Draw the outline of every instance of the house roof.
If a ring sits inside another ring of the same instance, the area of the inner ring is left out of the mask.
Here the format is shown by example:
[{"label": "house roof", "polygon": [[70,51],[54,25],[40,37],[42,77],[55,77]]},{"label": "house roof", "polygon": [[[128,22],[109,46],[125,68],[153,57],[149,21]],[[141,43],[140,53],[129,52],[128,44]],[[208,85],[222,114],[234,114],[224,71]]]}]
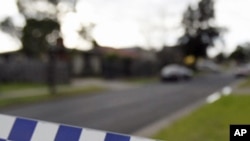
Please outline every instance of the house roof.
[{"label": "house roof", "polygon": [[113,53],[123,57],[136,58],[138,58],[140,55],[138,51],[129,49],[117,49],[109,47],[99,47],[99,49],[98,49],[101,53],[106,54]]}]

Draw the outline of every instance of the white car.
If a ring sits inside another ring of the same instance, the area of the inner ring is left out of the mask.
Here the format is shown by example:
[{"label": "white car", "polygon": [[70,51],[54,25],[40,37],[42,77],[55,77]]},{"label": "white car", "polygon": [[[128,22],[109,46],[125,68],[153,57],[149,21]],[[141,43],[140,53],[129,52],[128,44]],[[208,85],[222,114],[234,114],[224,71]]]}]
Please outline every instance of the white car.
[{"label": "white car", "polygon": [[199,71],[206,72],[220,73],[222,69],[221,68],[219,65],[211,61],[198,61],[197,64],[197,66],[196,66]]},{"label": "white car", "polygon": [[248,64],[249,65],[238,66],[238,67],[235,72],[235,76],[238,77],[246,77],[250,76],[250,65]]},{"label": "white car", "polygon": [[173,65],[169,65],[162,68],[160,76],[162,81],[173,81],[184,80],[188,80],[192,78],[193,76],[193,72],[192,70],[187,68],[187,67],[175,64],[171,64]]}]

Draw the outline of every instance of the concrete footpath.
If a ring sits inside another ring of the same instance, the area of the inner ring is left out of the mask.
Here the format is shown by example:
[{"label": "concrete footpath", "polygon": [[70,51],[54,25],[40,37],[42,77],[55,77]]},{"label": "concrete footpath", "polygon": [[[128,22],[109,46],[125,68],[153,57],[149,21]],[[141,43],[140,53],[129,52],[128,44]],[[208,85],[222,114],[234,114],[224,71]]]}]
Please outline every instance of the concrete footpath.
[{"label": "concrete footpath", "polygon": [[[71,91],[75,89],[82,89],[86,88],[86,89],[91,87],[102,88],[108,90],[116,91],[117,90],[123,90],[135,88],[141,86],[141,84],[136,84],[123,81],[115,80],[107,80],[96,78],[87,78],[83,79],[73,79],[69,85],[58,85],[57,88],[58,92],[67,92]],[[40,87],[36,88],[30,88],[18,90],[12,90],[4,92],[0,92],[0,99],[16,98],[21,97],[33,96],[42,95],[49,93],[48,88],[46,87]]]}]

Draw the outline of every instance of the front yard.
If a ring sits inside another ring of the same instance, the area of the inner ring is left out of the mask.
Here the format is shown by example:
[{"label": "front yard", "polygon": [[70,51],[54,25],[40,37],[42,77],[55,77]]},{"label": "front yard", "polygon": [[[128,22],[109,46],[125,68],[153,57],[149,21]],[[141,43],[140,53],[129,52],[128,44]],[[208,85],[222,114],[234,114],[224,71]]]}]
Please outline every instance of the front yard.
[{"label": "front yard", "polygon": [[214,103],[206,105],[202,107],[198,110],[191,113],[189,115],[174,123],[169,127],[159,132],[154,138],[163,140],[172,141],[229,141],[229,124],[250,124],[250,95],[240,95],[234,94],[223,98],[219,100]]}]

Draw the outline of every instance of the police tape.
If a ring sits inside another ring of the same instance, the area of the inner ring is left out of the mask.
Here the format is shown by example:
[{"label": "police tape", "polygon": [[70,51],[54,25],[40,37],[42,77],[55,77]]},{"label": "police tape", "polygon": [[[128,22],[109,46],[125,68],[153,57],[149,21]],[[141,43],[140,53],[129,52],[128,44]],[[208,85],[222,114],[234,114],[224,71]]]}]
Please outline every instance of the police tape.
[{"label": "police tape", "polygon": [[156,141],[156,140],[138,137],[121,134],[117,133],[101,131],[87,128],[84,128],[73,126],[63,124],[59,124],[31,119],[0,114],[0,141]]}]

